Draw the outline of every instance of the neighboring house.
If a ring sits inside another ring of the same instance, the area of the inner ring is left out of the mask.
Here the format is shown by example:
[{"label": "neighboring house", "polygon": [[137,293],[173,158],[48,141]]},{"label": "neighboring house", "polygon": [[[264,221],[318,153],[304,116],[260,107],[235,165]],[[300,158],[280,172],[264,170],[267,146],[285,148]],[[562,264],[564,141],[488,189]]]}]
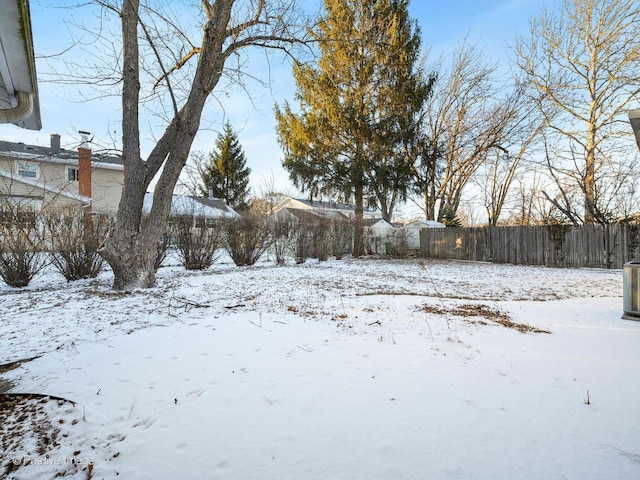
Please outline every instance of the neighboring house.
[{"label": "neighboring house", "polygon": [[445,228],[446,226],[442,223],[432,220],[419,220],[412,222],[405,225],[407,245],[410,250],[420,249],[420,230],[426,228]]},{"label": "neighboring house", "polygon": [[[353,205],[327,201],[315,201],[286,197],[273,208],[275,213],[284,208],[289,208],[306,210],[310,210],[315,213],[324,214],[332,212],[341,214],[350,219],[354,218],[355,214],[355,206]],[[380,217],[380,212],[376,209],[364,208],[363,217],[364,219]]]},{"label": "neighboring house", "polygon": [[3,0],[0,4],[0,123],[11,123],[30,130],[41,130],[41,124],[34,51],[32,36],[29,4],[27,0]]},{"label": "neighboring house", "polygon": [[316,211],[312,209],[285,207],[276,211],[270,218],[274,225],[276,236],[280,239],[285,239],[290,242],[295,251],[291,252],[299,259],[309,257],[314,257],[323,260],[330,255],[335,255],[338,259],[352,250],[352,221],[345,214],[335,211]]},{"label": "neighboring house", "polygon": [[[194,226],[199,226],[202,219],[208,226],[221,219],[232,219],[240,216],[235,210],[230,207],[221,199],[209,197],[201,197],[173,194],[172,199],[171,216],[194,216]],[[150,213],[153,201],[153,193],[147,192],[145,195],[143,205],[143,214]]]},{"label": "neighboring house", "polygon": [[107,213],[115,213],[118,207],[124,181],[124,169],[121,157],[112,155],[94,154],[87,148],[82,147],[77,150],[67,150],[60,147],[60,135],[52,134],[50,147],[45,147],[0,141],[0,200],[6,199],[19,206],[28,206],[38,211],[46,208],[64,205],[87,206],[92,212]]}]

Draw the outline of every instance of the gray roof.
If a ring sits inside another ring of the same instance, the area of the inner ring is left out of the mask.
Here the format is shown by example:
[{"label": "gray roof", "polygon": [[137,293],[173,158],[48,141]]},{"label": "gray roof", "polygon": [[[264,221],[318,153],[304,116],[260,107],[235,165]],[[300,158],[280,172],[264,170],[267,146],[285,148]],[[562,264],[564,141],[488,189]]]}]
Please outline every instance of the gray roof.
[{"label": "gray roof", "polygon": [[226,204],[223,199],[218,198],[202,197],[193,196],[189,198],[191,198],[195,201],[204,205],[211,208],[220,210],[232,216],[236,214],[235,210]]},{"label": "gray roof", "polygon": [[[240,215],[220,199],[212,199],[205,197],[199,197],[174,194],[172,200],[171,215],[193,215],[198,217],[211,218],[236,218]],[[153,201],[153,193],[147,192],[145,195],[143,205],[143,213],[150,213]]]},{"label": "gray roof", "polygon": [[[343,210],[351,212],[355,210],[355,205],[351,204],[329,201],[310,200],[306,199],[294,198],[294,200],[298,201],[316,209],[324,209]],[[374,208],[370,208],[365,206],[363,211],[372,212],[378,211]]]},{"label": "gray roof", "polygon": [[348,217],[338,212],[332,213],[331,212],[323,213],[306,209],[286,207],[275,214],[279,216],[279,212],[285,211],[296,218],[303,223],[311,223],[324,220],[337,221],[349,221]]},{"label": "gray roof", "polygon": [[[28,145],[21,142],[12,142],[0,140],[0,155],[12,156],[24,158],[24,157],[36,160],[56,159],[77,162],[78,154],[78,150],[54,149],[49,146]],[[92,161],[116,165],[123,165],[123,161],[121,156],[108,152],[103,153],[92,151]]]},{"label": "gray roof", "polygon": [[384,222],[388,224],[390,227],[394,227],[395,229],[395,226],[383,218],[379,217],[381,218],[373,218],[363,219],[363,225],[366,227],[370,227],[380,222]]},{"label": "gray roof", "polygon": [[411,222],[406,225],[407,228],[443,228],[447,226],[443,223],[432,220],[418,220]]}]

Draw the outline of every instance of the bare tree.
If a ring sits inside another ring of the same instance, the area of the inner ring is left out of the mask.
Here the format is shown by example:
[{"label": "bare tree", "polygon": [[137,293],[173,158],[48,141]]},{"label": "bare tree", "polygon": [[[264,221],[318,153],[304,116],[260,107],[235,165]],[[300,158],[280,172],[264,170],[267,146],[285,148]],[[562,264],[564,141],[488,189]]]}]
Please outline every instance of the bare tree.
[{"label": "bare tree", "polygon": [[202,174],[207,161],[208,161],[207,154],[201,151],[197,151],[191,153],[187,162],[178,181],[177,188],[189,195],[194,196],[199,196],[203,188]]},{"label": "bare tree", "polygon": [[532,146],[543,129],[544,122],[533,104],[525,97],[523,89],[519,84],[501,103],[495,111],[495,118],[502,127],[493,146],[489,150],[483,166],[478,173],[476,180],[484,192],[484,203],[489,225],[496,225],[510,196],[512,183],[521,169],[524,160],[532,154]]},{"label": "bare tree", "polygon": [[534,167],[527,176],[521,175],[516,178],[516,187],[512,192],[512,200],[506,221],[509,225],[521,225],[526,226],[544,224],[548,217],[549,203],[541,192],[544,188],[542,184],[544,177],[539,174]]},{"label": "bare tree", "polygon": [[[122,140],[125,181],[114,229],[101,252],[114,272],[114,289],[147,288],[155,283],[154,263],[156,248],[170,212],[172,193],[189,154],[190,148],[199,127],[204,106],[223,74],[230,72],[226,64],[232,57],[237,58],[240,51],[251,46],[286,49],[298,41],[297,32],[293,31],[293,15],[297,7],[296,0],[267,1],[263,0],[240,1],[229,0],[201,1],[201,10],[191,18],[202,22],[202,36],[199,41],[190,39],[186,30],[181,29],[168,3],[165,11],[155,10],[155,2],[141,3],[137,0],[124,0],[120,3],[102,0],[100,4],[106,12],[119,14],[122,27],[122,55],[121,72],[115,72],[122,77]],[[146,160],[141,155],[140,106],[142,101],[166,99],[159,121],[166,120],[163,131]],[[157,176],[153,204],[147,220],[142,222],[143,197],[152,180]],[[195,68],[189,68],[195,62]]]},{"label": "bare tree", "polygon": [[450,65],[445,65],[442,59],[427,69],[438,73],[431,96],[427,101],[426,113],[423,121],[424,137],[429,140],[424,145],[425,150],[416,164],[414,172],[416,187],[423,197],[425,217],[435,219],[437,205],[448,208],[455,214],[459,206],[464,188],[486,159],[489,152],[499,146],[504,128],[502,121],[503,108],[496,100],[497,89],[492,78],[496,68],[478,48],[465,42],[454,52]]},{"label": "bare tree", "polygon": [[[625,112],[640,94],[640,43],[637,39],[637,31],[640,24],[640,4],[635,0],[566,0],[557,14],[544,9],[538,18],[532,19],[530,36],[518,38],[514,48],[515,63],[522,73],[540,112],[544,115],[550,134],[554,136],[554,156],[547,161],[552,176],[560,188],[556,204],[572,222],[590,223],[603,221],[609,200],[598,182],[611,177],[607,170],[631,151],[621,151],[621,147],[635,147],[632,142],[625,140],[631,136]],[[576,204],[569,194],[569,185],[581,192],[582,205]]]}]

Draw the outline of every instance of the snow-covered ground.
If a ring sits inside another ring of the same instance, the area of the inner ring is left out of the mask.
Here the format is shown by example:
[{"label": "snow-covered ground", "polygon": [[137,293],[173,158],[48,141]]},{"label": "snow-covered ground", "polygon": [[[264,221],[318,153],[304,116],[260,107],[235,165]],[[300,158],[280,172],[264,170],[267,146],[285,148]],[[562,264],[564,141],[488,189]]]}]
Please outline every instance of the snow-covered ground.
[{"label": "snow-covered ground", "polygon": [[0,477],[23,479],[53,478],[57,473],[80,479],[372,479],[640,479],[640,322],[622,320],[622,271],[576,270],[417,260],[346,260],[277,267],[267,263],[239,269],[226,260],[203,272],[187,272],[176,266],[160,269],[157,289],[124,293],[111,292],[109,272],[94,280],[67,284],[53,273],[37,278],[29,288],[17,291],[0,285],[0,364],[40,356],[1,376],[15,384],[11,392],[47,394],[74,401],[25,399],[4,416],[1,428]]}]

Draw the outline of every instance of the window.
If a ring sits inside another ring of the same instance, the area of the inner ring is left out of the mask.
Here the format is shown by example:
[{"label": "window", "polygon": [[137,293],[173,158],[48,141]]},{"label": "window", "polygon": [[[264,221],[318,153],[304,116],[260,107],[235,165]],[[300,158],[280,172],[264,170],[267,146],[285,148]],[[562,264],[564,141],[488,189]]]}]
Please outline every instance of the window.
[{"label": "window", "polygon": [[22,161],[18,161],[17,173],[21,176],[36,179],[38,176],[38,165],[35,163]]},{"label": "window", "polygon": [[79,178],[79,172],[78,168],[71,167],[67,167],[67,180],[71,182],[77,182]]}]

